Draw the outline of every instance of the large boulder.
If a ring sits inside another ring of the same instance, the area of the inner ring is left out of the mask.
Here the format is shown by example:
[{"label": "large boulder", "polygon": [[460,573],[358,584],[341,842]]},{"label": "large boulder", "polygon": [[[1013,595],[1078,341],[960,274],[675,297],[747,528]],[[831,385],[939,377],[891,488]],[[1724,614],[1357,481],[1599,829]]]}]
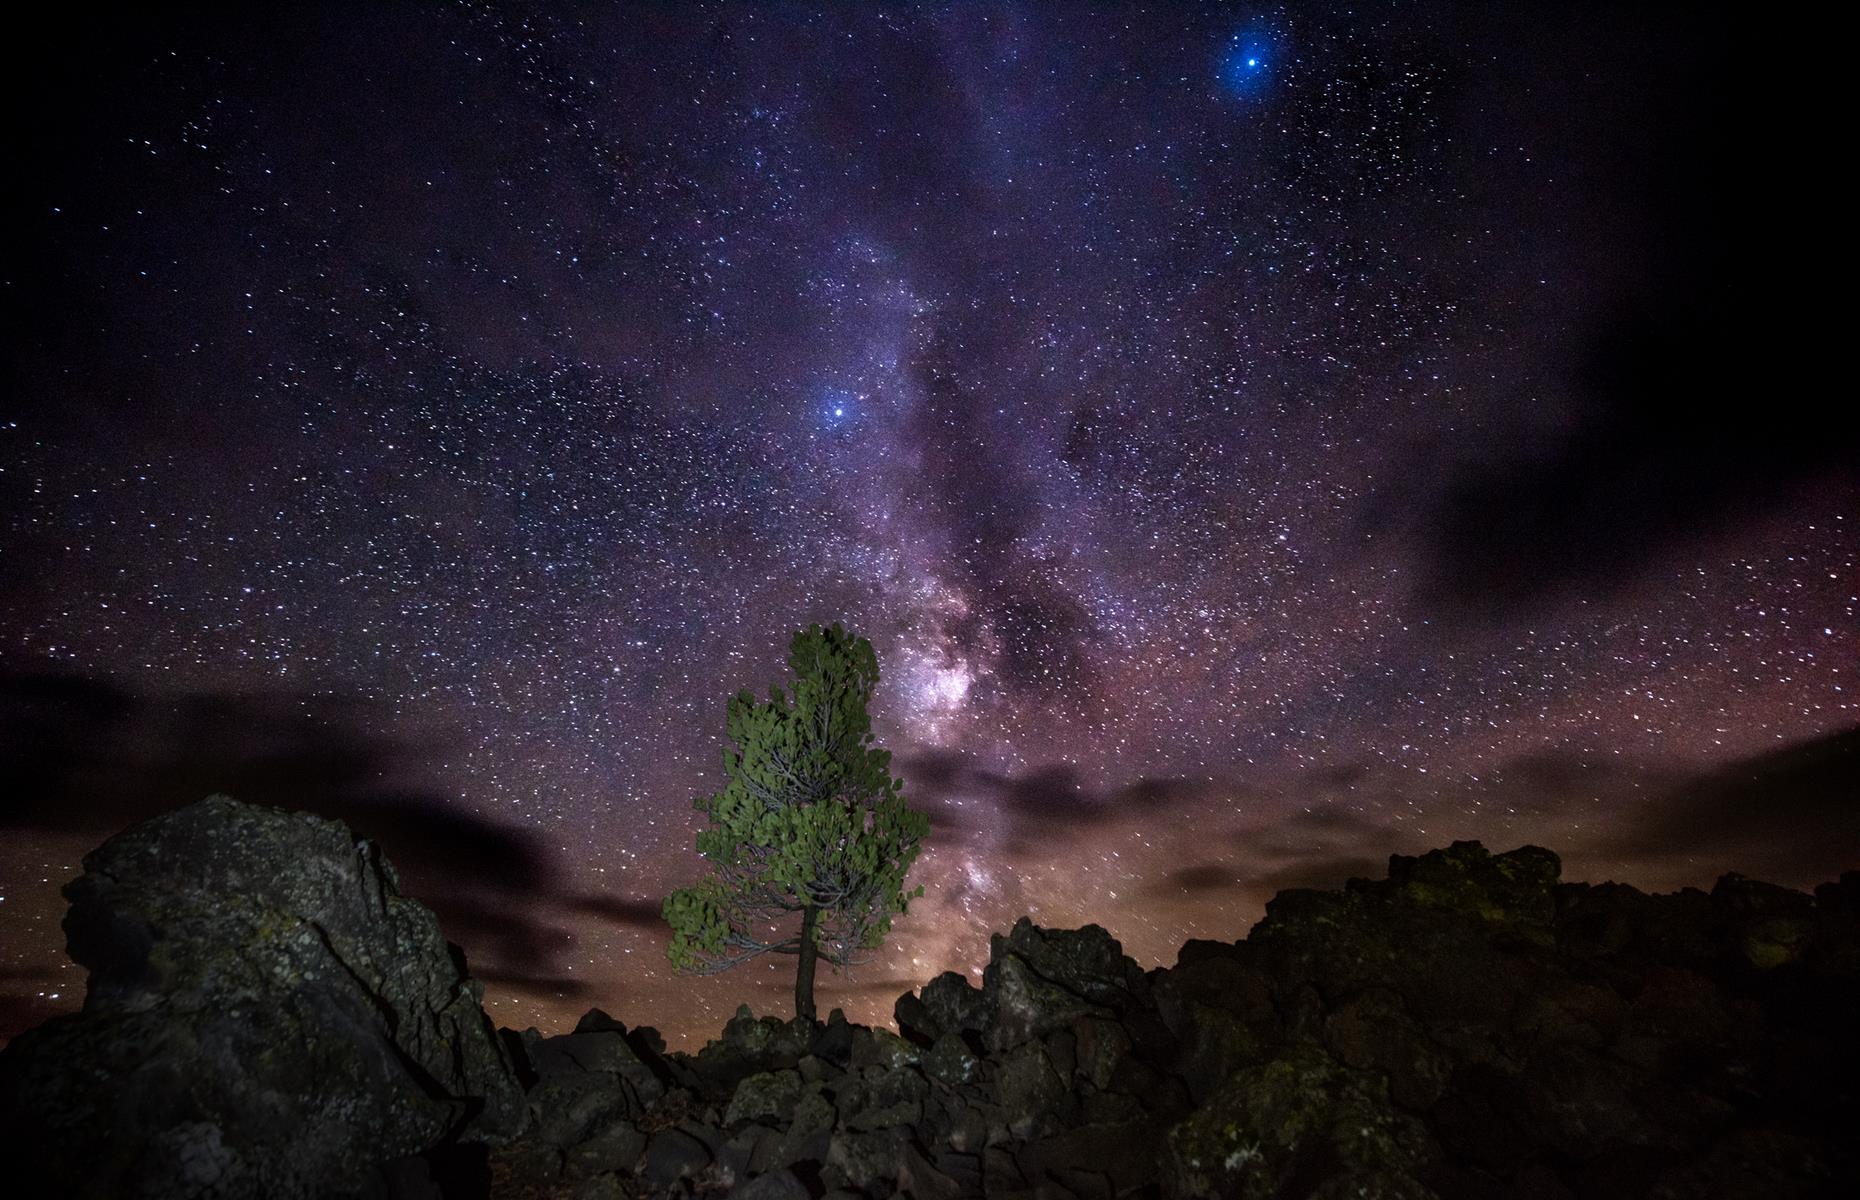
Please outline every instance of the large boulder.
[{"label": "large boulder", "polygon": [[1023,916],[1006,936],[995,934],[991,940],[991,960],[984,972],[982,1008],[987,1020],[986,1040],[991,1050],[1004,1051],[1054,1031],[1067,1028],[1079,1017],[1102,1016],[1133,1008],[1148,998],[1148,984],[1140,967],[1122,953],[1121,944],[1099,925],[1089,925],[1077,930],[1046,930]]},{"label": "large boulder", "polygon": [[1438,1153],[1422,1122],[1390,1105],[1385,1083],[1377,1074],[1346,1069],[1313,1047],[1301,1047],[1235,1074],[1218,1094],[1169,1131],[1166,1189],[1172,1196],[1269,1200],[1279,1196],[1373,1197],[1379,1200],[1431,1200],[1434,1194],[1421,1179]]},{"label": "large boulder", "polygon": [[[991,967],[1010,954],[1018,958],[1043,979],[1093,1003],[1123,1009],[1141,1000],[1147,992],[1144,971],[1123,953],[1121,944],[1102,927],[1092,923],[1075,930],[1041,928],[1023,915],[1006,935],[994,934],[991,939]],[[991,977],[985,970],[985,984]]]},{"label": "large boulder", "polygon": [[747,1005],[742,1005],[726,1026],[720,1039],[707,1043],[696,1056],[670,1055],[670,1062],[687,1067],[701,1086],[729,1093],[744,1080],[758,1073],[793,1068],[812,1050],[824,1030],[819,1023],[798,1018],[786,1021],[774,1016],[755,1017]]},{"label": "large boulder", "polygon": [[376,846],[334,821],[258,807],[217,796],[130,828],[84,858],[85,873],[66,888],[68,953],[90,972],[84,1009],[17,1037],[0,1056],[0,1126],[17,1144],[6,1163],[10,1184],[30,1195],[256,1197],[336,1196],[379,1188],[386,1163],[460,1142],[501,1140],[521,1130],[526,1106],[510,1060],[481,1008],[482,991],[428,909],[399,895],[397,875]]},{"label": "large boulder", "polygon": [[989,1020],[988,998],[985,993],[971,986],[965,977],[954,972],[945,972],[923,987],[920,994],[907,993],[899,997],[894,1007],[894,1016],[901,1032],[905,1037],[927,1046],[946,1033],[982,1032]]}]

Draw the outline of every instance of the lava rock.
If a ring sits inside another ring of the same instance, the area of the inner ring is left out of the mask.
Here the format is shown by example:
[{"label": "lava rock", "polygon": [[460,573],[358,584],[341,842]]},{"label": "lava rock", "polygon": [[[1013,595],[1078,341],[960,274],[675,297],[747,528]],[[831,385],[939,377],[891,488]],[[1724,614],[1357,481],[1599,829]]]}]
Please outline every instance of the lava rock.
[{"label": "lava rock", "polygon": [[1143,970],[1122,953],[1121,944],[1101,927],[1092,923],[1075,930],[1045,930],[1022,916],[1006,936],[995,934],[991,940],[991,962],[1012,953],[1042,978],[1093,1003],[1121,1008],[1142,997],[1148,987]]},{"label": "lava rock", "polygon": [[934,979],[917,994],[907,993],[899,998],[894,1007],[894,1016],[901,1032],[908,1039],[927,1046],[946,1033],[981,1033],[988,1023],[989,1005],[986,994],[969,983],[966,977],[954,972],[945,972]]},{"label": "lava rock", "polygon": [[627,1120],[614,1120],[590,1136],[580,1141],[564,1154],[564,1169],[571,1178],[585,1178],[618,1171],[631,1171],[637,1166],[649,1139]]},{"label": "lava rock", "polygon": [[730,1192],[732,1200],[810,1200],[810,1192],[797,1176],[786,1167],[760,1175]]},{"label": "lava rock", "polygon": [[923,1058],[922,1067],[930,1078],[949,1087],[955,1087],[969,1083],[977,1078],[980,1068],[980,1059],[958,1033],[951,1031],[938,1037]]},{"label": "lava rock", "polygon": [[643,1180],[658,1187],[667,1187],[680,1180],[696,1174],[711,1164],[712,1155],[702,1140],[683,1130],[669,1129],[653,1135],[647,1147],[640,1175]]},{"label": "lava rock", "polygon": [[749,1077],[737,1086],[724,1117],[725,1126],[734,1126],[751,1121],[779,1118],[791,1112],[803,1093],[803,1082],[798,1070],[783,1070],[760,1073]]},{"label": "lava rock", "polygon": [[1038,974],[1024,959],[1011,952],[998,953],[987,969],[987,988],[993,1001],[990,1023],[986,1032],[986,1042],[992,1051],[1003,1052],[1056,1030],[1069,1027],[1075,1019],[1091,1016],[1111,1016],[1113,1012]]},{"label": "lava rock", "polygon": [[28,1194],[245,1197],[329,1196],[379,1186],[379,1166],[450,1142],[508,1139],[525,1125],[525,1106],[514,1066],[481,1008],[482,991],[428,909],[400,895],[396,873],[377,848],[334,821],[255,806],[217,795],[127,829],[85,857],[85,874],[66,887],[68,953],[91,972],[84,1010],[22,1034],[0,1054],[0,1124],[18,1144],[6,1163],[10,1181]]},{"label": "lava rock", "polygon": [[1314,1048],[1302,1046],[1268,1062],[1239,1072],[1220,1093],[1169,1132],[1168,1190],[1175,1196],[1261,1200],[1286,1194],[1289,1185],[1300,1195],[1406,1197],[1417,1200],[1434,1195],[1422,1180],[1438,1151],[1422,1122],[1389,1104],[1385,1084],[1377,1074],[1347,1069]]}]

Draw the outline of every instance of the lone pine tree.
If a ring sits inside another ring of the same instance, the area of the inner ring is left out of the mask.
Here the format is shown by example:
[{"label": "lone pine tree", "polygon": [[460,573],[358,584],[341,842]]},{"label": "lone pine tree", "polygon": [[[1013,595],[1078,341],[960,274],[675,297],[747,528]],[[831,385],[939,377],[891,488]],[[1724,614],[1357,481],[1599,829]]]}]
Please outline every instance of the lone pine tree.
[{"label": "lone pine tree", "polygon": [[695,844],[712,869],[702,882],[670,893],[661,910],[674,931],[667,955],[678,969],[709,975],[770,952],[798,955],[795,994],[796,1017],[813,1020],[816,959],[846,966],[882,944],[892,922],[924,888],[905,893],[904,881],[928,831],[928,817],[907,807],[889,770],[890,752],[874,747],[868,706],[880,673],[870,641],[850,636],[838,623],[795,633],[791,646],[792,695],[775,686],[764,703],[744,689],[728,705],[723,789],[693,805],[711,819]]}]

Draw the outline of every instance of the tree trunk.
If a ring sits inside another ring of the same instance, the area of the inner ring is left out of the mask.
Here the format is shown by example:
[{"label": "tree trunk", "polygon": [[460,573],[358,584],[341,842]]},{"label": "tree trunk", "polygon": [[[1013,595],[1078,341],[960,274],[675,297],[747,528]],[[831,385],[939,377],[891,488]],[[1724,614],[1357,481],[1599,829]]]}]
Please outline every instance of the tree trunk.
[{"label": "tree trunk", "polygon": [[818,906],[808,905],[804,910],[803,922],[800,935],[799,960],[795,985],[795,1006],[797,1018],[813,1021],[816,1017],[814,998],[814,987],[817,950],[814,939],[814,933],[818,917]]}]

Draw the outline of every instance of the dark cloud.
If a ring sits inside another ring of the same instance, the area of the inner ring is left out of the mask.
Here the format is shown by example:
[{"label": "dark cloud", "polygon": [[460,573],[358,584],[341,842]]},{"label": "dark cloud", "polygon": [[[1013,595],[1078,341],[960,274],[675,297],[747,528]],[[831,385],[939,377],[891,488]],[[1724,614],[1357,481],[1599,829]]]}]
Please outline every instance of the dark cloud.
[{"label": "dark cloud", "polygon": [[520,993],[580,1001],[596,995],[598,988],[589,981],[566,976],[545,977],[493,968],[486,969],[473,966],[472,975],[483,982],[494,984]]},{"label": "dark cloud", "polygon": [[1014,856],[1070,840],[1107,825],[1176,810],[1208,796],[1213,786],[1207,782],[1164,777],[1142,778],[1116,788],[1091,786],[1076,767],[1059,762],[1014,774],[983,767],[974,756],[951,750],[928,750],[901,758],[898,772],[906,781],[912,804],[930,814],[933,829],[943,829],[965,839],[984,827],[1002,834],[1004,852]]},{"label": "dark cloud", "polygon": [[1673,547],[1728,528],[1752,514],[1796,502],[1805,488],[1819,483],[1850,488],[1859,480],[1860,443],[1850,430],[1830,428],[1818,418],[1819,392],[1794,402],[1751,380],[1726,381],[1708,348],[1729,342],[1730,330],[1703,324],[1682,330],[1614,331],[1618,344],[1598,351],[1596,393],[1578,429],[1559,445],[1531,459],[1501,461],[1466,469],[1451,482],[1439,505],[1426,568],[1435,596],[1486,610],[1509,610],[1566,592],[1598,598],[1626,582]]},{"label": "dark cloud", "polygon": [[662,902],[656,899],[618,896],[603,894],[586,894],[575,898],[569,903],[574,911],[629,928],[650,933],[665,933],[668,929],[662,915]]},{"label": "dark cloud", "polygon": [[1224,861],[1195,863],[1176,868],[1145,888],[1145,894],[1158,899],[1185,898],[1200,901],[1217,894],[1228,894],[1260,904],[1287,888],[1332,888],[1356,877],[1381,878],[1394,840],[1389,829],[1350,814],[1321,809],[1296,814],[1267,828],[1236,831],[1231,838],[1236,852]]},{"label": "dark cloud", "polygon": [[831,992],[848,995],[895,997],[922,987],[926,980],[905,976],[892,976],[873,980],[858,980],[845,977],[832,981]]},{"label": "dark cloud", "polygon": [[1346,855],[1330,857],[1322,856],[1289,861],[1250,877],[1250,884],[1270,896],[1288,888],[1336,888],[1353,878],[1381,878],[1387,873],[1388,855]]},{"label": "dark cloud", "polygon": [[[1396,831],[1388,824],[1322,798],[1320,788],[1311,806],[1274,818],[1266,824],[1251,824],[1228,834],[1242,855],[1257,867],[1253,875],[1283,872],[1287,864],[1319,861],[1340,856],[1349,862],[1362,859],[1364,847],[1388,847],[1396,839]],[[1289,787],[1295,795],[1302,790],[1303,779],[1295,779]]]},{"label": "dark cloud", "polygon": [[1354,800],[1378,812],[1408,811],[1421,819],[1404,823],[1379,821],[1327,800],[1335,772],[1309,773],[1286,781],[1286,796],[1307,798],[1310,808],[1227,831],[1232,863],[1194,865],[1177,872],[1183,887],[1212,886],[1216,869],[1255,888],[1334,886],[1353,876],[1380,877],[1390,853],[1416,853],[1459,837],[1478,837],[1495,851],[1534,841],[1594,870],[1657,886],[1702,885],[1730,870],[1805,888],[1860,865],[1860,726],[1799,742],[1721,766],[1689,769],[1669,761],[1547,748],[1518,755],[1428,796],[1413,794],[1407,773],[1366,765],[1348,770]]},{"label": "dark cloud", "polygon": [[1604,837],[1624,856],[1662,862],[1686,861],[1712,876],[1733,870],[1792,886],[1810,886],[1860,866],[1860,730],[1858,726],[1730,764],[1676,784],[1627,819],[1624,829]]},{"label": "dark cloud", "polygon": [[158,696],[135,693],[98,680],[70,675],[18,674],[0,676],[0,828],[22,835],[56,833],[103,839],[129,825],[221,791],[249,802],[332,817],[379,843],[401,876],[403,890],[433,908],[450,938],[467,949],[474,970],[509,977],[551,971],[573,936],[547,916],[554,905],[581,906],[581,898],[557,894],[559,867],[539,836],[462,812],[438,785],[432,762],[443,747],[414,744],[382,732],[392,724],[355,701],[318,695],[199,693]]},{"label": "dark cloud", "polygon": [[[1583,156],[1588,168],[1556,191],[1550,227],[1561,231],[1536,253],[1547,262],[1539,286],[1565,286],[1559,272],[1582,256],[1592,267],[1566,286],[1581,302],[1562,306],[1569,333],[1545,335],[1559,353],[1539,375],[1500,373],[1497,386],[1517,392],[1522,428],[1491,427],[1470,441],[1430,444],[1414,475],[1443,485],[1420,505],[1427,513],[1421,564],[1427,598],[1497,617],[1565,596],[1602,598],[1674,551],[1791,505],[1812,488],[1860,486],[1860,423],[1834,414],[1825,382],[1813,378],[1814,347],[1838,337],[1827,316],[1790,301],[1800,289],[1780,275],[1793,254],[1736,235],[1759,216],[1730,207],[1734,176],[1762,177],[1761,167],[1726,152],[1738,97],[1720,82],[1736,73],[1743,50],[1728,23],[1703,21],[1648,40],[1622,80],[1632,80],[1636,120],[1611,120],[1600,106],[1622,98],[1566,78],[1546,78],[1503,117],[1513,139],[1528,140],[1536,154]],[[1561,42],[1585,59],[1621,53],[1580,22],[1541,22],[1540,52]],[[1548,198],[1510,195],[1486,173],[1511,213],[1539,212]],[[1641,19],[1619,14],[1603,19],[1622,22],[1646,38]],[[1600,267],[1592,247],[1605,241],[1617,247]]]}]

